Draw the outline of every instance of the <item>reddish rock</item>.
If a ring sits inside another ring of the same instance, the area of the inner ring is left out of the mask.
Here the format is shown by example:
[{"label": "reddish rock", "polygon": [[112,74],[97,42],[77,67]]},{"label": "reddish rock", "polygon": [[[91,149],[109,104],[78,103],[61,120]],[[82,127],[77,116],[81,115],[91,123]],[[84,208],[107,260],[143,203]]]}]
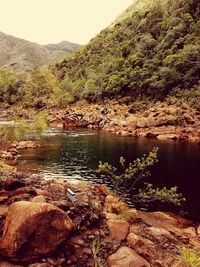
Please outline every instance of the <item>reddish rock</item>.
[{"label": "reddish rock", "polygon": [[108,257],[108,266],[111,267],[150,267],[150,265],[145,259],[140,256],[133,250],[128,247],[124,246],[124,247],[119,248],[115,253]]},{"label": "reddish rock", "polygon": [[2,254],[16,260],[27,261],[35,259],[42,255],[50,252],[54,250],[60,243],[66,239],[69,233],[72,228],[72,223],[68,216],[63,211],[56,207],[50,204],[44,203],[36,203],[21,201],[15,203],[10,206],[7,215],[6,220],[3,231],[3,236],[1,242],[0,247]]},{"label": "reddish rock", "polygon": [[72,236],[71,241],[73,244],[81,246],[84,245],[84,241],[78,236],[74,236],[76,237],[73,237]]},{"label": "reddish rock", "polygon": [[108,227],[110,232],[111,237],[120,241],[124,241],[122,240],[126,239],[129,230],[129,226],[130,226],[128,222],[123,220],[115,219],[109,219],[107,222]]},{"label": "reddish rock", "polygon": [[42,195],[38,195],[40,196],[35,196],[34,199],[33,197],[31,201],[35,203],[46,203],[46,198]]},{"label": "reddish rock", "polygon": [[136,124],[138,128],[145,128],[147,125],[148,120],[145,118],[142,117],[137,119],[137,124]]},{"label": "reddish rock", "polygon": [[19,188],[10,192],[9,195],[11,197],[20,195],[25,194],[36,195],[36,193],[34,189],[30,187],[22,187],[20,188]]},{"label": "reddish rock", "polygon": [[2,218],[6,217],[8,209],[8,206],[6,205],[0,205],[0,218]]},{"label": "reddish rock", "polygon": [[53,128],[64,128],[64,122],[62,118],[55,118],[49,121],[49,126]]},{"label": "reddish rock", "polygon": [[48,263],[46,262],[44,263],[39,263],[29,264],[28,267],[50,267],[52,266]]},{"label": "reddish rock", "polygon": [[16,265],[5,261],[1,261],[3,262],[0,262],[0,267],[25,267],[21,265]]},{"label": "reddish rock", "polygon": [[9,196],[9,192],[2,190],[0,192],[0,203],[4,203],[7,199],[8,201]]},{"label": "reddish rock", "polygon": [[59,182],[55,182],[55,183],[50,184],[47,189],[47,190],[51,195],[52,197],[56,198],[60,199],[59,198],[64,196],[66,195],[65,191],[65,187],[61,184]]},{"label": "reddish rock", "polygon": [[15,179],[13,177],[9,177],[5,180],[4,185],[5,190],[10,191],[12,191],[25,186],[25,183]]},{"label": "reddish rock", "polygon": [[79,126],[77,121],[73,118],[66,118],[64,121],[64,128],[78,127]]},{"label": "reddish rock", "polygon": [[127,240],[129,247],[134,248],[137,246],[140,247],[144,247],[142,246],[149,247],[151,245],[153,245],[153,242],[150,240],[138,235],[134,233],[130,233],[127,238]]}]

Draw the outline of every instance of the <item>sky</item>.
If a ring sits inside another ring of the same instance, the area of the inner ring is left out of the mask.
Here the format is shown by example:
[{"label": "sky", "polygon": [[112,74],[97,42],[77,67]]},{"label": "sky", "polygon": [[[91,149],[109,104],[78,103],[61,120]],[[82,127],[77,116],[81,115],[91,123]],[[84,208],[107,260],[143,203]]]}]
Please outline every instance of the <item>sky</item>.
[{"label": "sky", "polygon": [[0,31],[24,39],[41,44],[56,43],[64,40],[81,44],[86,44],[89,40],[97,35],[101,30],[105,28],[134,1],[132,0],[0,0]]}]

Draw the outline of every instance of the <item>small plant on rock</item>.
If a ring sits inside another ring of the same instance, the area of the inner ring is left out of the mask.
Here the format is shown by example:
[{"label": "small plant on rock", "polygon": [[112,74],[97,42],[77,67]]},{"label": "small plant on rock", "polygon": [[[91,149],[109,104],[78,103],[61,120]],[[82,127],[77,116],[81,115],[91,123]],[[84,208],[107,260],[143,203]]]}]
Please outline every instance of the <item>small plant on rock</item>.
[{"label": "small plant on rock", "polygon": [[144,201],[160,200],[162,202],[169,202],[175,205],[176,206],[180,206],[185,199],[182,195],[181,193],[177,193],[177,188],[176,186],[169,189],[165,187],[164,187],[161,189],[157,188],[153,188],[153,185],[148,183],[145,183],[145,187],[144,189],[140,189],[139,192],[138,197]]},{"label": "small plant on rock", "polygon": [[185,267],[199,267],[200,265],[200,257],[198,253],[195,249],[185,248],[187,247],[183,247],[179,250],[179,254],[178,258],[181,262],[182,263],[183,263]]},{"label": "small plant on rock", "polygon": [[90,248],[91,247],[92,254],[94,262],[94,267],[103,267],[103,264],[100,256],[101,250],[101,243],[99,237],[96,237],[96,238],[92,240],[91,244]]},{"label": "small plant on rock", "polygon": [[[113,166],[107,162],[105,163],[100,162],[98,172],[102,174],[107,175],[110,179],[114,188],[116,194],[120,193],[119,201],[128,193],[135,189],[136,184],[142,180],[143,180],[150,176],[150,167],[154,165],[158,161],[157,156],[158,148],[154,148],[147,156],[146,154],[142,157],[135,160],[127,165],[125,160],[122,156],[119,161],[119,168]],[[177,193],[177,187],[173,187],[168,190],[165,186],[161,189],[157,188],[153,188],[153,184],[145,184],[144,189],[139,189],[132,197],[136,201],[143,202],[147,202],[151,201],[158,200],[162,202],[169,202],[177,206],[181,206],[182,201],[186,200],[182,196],[182,194]],[[124,192],[123,195],[119,190],[123,188]]]}]

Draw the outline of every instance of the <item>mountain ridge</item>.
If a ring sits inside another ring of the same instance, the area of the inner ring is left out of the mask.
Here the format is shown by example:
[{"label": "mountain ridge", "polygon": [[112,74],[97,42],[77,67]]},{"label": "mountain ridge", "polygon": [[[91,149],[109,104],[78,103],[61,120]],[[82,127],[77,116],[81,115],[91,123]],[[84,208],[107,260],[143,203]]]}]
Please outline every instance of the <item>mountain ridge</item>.
[{"label": "mountain ridge", "polygon": [[[7,68],[15,71],[19,73],[26,71],[31,71],[35,67],[37,67],[50,64],[62,58],[66,52],[71,52],[80,45],[72,43],[65,41],[63,41],[58,44],[54,44],[54,49],[47,48],[50,45],[42,45],[20,38],[4,33],[0,31],[0,67]],[[55,48],[58,47],[58,49]]]}]

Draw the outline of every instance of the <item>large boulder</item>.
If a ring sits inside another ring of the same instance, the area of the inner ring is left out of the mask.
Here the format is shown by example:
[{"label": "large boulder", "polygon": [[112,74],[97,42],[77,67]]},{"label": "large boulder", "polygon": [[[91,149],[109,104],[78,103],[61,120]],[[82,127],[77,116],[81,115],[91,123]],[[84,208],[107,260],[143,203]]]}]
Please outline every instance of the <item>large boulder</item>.
[{"label": "large boulder", "polygon": [[111,267],[150,267],[150,265],[145,259],[140,256],[133,250],[128,247],[124,246],[124,247],[119,248],[115,253],[108,257],[108,266]]},{"label": "large boulder", "polygon": [[56,249],[59,244],[66,239],[69,233],[72,228],[72,223],[68,216],[62,210],[58,208],[53,205],[45,203],[39,203],[20,201],[16,202],[9,207],[3,231],[3,236],[1,240],[0,247],[2,254],[15,260],[26,261],[32,260],[37,258],[42,255],[46,254]]}]

